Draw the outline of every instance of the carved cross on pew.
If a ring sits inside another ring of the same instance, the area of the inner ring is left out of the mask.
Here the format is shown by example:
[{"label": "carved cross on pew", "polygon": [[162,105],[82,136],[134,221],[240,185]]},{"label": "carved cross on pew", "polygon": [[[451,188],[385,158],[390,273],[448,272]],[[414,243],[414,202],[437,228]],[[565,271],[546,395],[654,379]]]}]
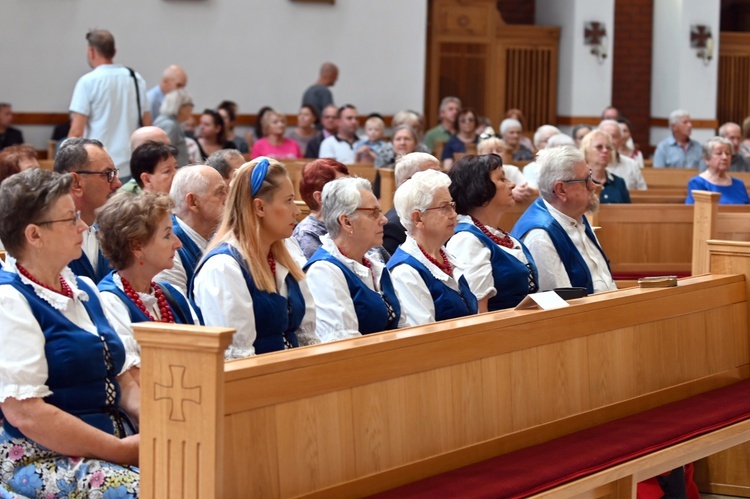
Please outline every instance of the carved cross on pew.
[{"label": "carved cross on pew", "polygon": [[711,34],[710,30],[707,26],[703,25],[695,25],[691,27],[690,39],[692,48],[706,48],[708,39],[711,38]]},{"label": "carved cross on pew", "polygon": [[585,42],[586,45],[600,45],[602,37],[606,36],[606,31],[600,22],[594,22],[588,22],[586,23],[584,32]]},{"label": "carved cross on pew", "polygon": [[[186,402],[201,403],[201,386],[185,387],[184,382],[185,366],[170,365],[171,384],[167,386],[157,383],[154,384],[154,400],[168,399],[171,403],[170,416],[170,420],[183,422],[185,421],[183,404]],[[175,379],[179,379],[179,386],[175,386]]]}]

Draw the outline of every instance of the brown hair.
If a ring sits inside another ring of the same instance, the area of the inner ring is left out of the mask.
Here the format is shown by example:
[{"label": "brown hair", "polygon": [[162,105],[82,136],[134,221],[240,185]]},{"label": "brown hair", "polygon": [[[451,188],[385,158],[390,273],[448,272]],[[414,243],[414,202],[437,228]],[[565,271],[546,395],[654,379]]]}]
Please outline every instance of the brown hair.
[{"label": "brown hair", "polygon": [[21,144],[8,147],[0,151],[0,183],[9,177],[20,172],[20,162],[24,159],[37,159],[37,153],[34,147],[27,144]]}]

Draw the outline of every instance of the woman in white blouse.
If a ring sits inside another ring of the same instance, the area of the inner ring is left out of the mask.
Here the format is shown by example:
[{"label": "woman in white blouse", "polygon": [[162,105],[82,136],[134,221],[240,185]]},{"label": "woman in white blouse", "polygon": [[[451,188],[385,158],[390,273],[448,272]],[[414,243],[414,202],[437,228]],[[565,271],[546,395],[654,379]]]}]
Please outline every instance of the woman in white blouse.
[{"label": "woman in white blouse", "polygon": [[452,183],[449,189],[459,214],[455,234],[447,244],[447,248],[456,258],[459,267],[479,302],[479,312],[484,312],[514,307],[528,294],[538,291],[538,275],[532,256],[524,245],[499,227],[502,215],[516,203],[511,192],[515,186],[505,175],[501,158],[494,154],[475,156],[467,155],[455,164],[449,173]]},{"label": "woman in white blouse", "polygon": [[406,240],[394,253],[387,265],[406,317],[406,323],[411,326],[460,317],[477,313],[477,300],[456,265],[443,248],[446,241],[453,235],[457,216],[449,190],[450,178],[444,173],[432,169],[415,174],[401,185],[395,193],[394,204],[400,220],[407,232]]},{"label": "woman in white blouse", "polygon": [[365,254],[373,247],[383,245],[383,227],[387,221],[374,194],[368,180],[355,177],[337,179],[327,183],[322,190],[322,216],[329,234],[320,237],[322,244],[309,260],[305,268],[308,281],[316,303],[316,332],[324,342],[334,341],[397,328],[405,324],[400,303],[385,265],[377,260],[368,258]]},{"label": "woman in white blouse", "polygon": [[139,437],[133,434],[133,422],[138,419],[139,389],[128,372],[124,347],[104,314],[96,287],[90,279],[73,275],[66,265],[81,255],[82,234],[86,228],[70,194],[73,177],[39,169],[31,169],[5,180],[0,188],[0,237],[10,258],[0,276],[0,408],[4,419],[0,433],[0,453],[2,465],[0,476],[0,495],[30,497],[97,496],[138,497],[139,471],[129,466],[138,464]]},{"label": "woman in white blouse", "polygon": [[183,246],[172,230],[171,210],[174,205],[167,194],[144,191],[136,196],[126,192],[115,194],[97,213],[98,237],[102,251],[114,270],[101,280],[98,285],[102,298],[102,303],[125,347],[133,376],[139,384],[140,358],[140,348],[133,336],[132,323],[153,321],[157,322],[187,324],[201,324],[184,295],[175,287],[165,282],[154,282],[154,277],[162,271],[174,267],[174,253]]},{"label": "woman in white blouse", "polygon": [[285,247],[285,240],[291,236],[300,212],[295,203],[293,185],[284,166],[276,160],[260,156],[239,168],[231,184],[221,225],[196,270],[190,291],[206,325],[236,328],[236,332],[226,354],[227,360],[312,344],[321,342],[315,332],[315,306],[303,272]]}]

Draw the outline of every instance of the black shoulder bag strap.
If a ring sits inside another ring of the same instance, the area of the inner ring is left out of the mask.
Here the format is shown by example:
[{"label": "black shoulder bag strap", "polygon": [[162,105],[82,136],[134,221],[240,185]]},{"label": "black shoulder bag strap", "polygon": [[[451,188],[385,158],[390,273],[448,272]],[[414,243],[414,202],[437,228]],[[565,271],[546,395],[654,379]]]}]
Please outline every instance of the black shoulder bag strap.
[{"label": "black shoulder bag strap", "polygon": [[142,113],[141,106],[140,98],[138,81],[137,80],[136,75],[133,69],[129,67],[125,67],[127,68],[130,74],[133,79],[135,85],[136,99],[138,111],[138,121],[139,127],[143,127]]},{"label": "black shoulder bag strap", "polygon": [[182,308],[178,304],[168,287],[157,283],[156,284],[160,289],[162,291],[174,312],[184,324],[188,325],[193,324],[192,317],[189,318],[184,315]]}]

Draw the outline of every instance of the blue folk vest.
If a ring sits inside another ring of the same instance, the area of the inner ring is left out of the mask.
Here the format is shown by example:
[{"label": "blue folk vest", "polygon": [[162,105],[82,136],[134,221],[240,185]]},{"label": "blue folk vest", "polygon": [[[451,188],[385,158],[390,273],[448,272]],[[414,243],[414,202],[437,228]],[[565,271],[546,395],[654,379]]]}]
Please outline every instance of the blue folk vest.
[{"label": "blue folk vest", "polygon": [[[353,302],[358,321],[358,330],[362,335],[398,328],[398,324],[401,313],[400,305],[391,281],[390,276],[386,269],[382,272],[380,282],[381,294],[369,288],[346,266],[320,246],[308,261],[304,268],[306,271],[314,262],[323,261],[331,263],[341,270],[347,282],[348,289]],[[394,317],[389,319],[388,309],[384,301],[388,301],[393,311]]]},{"label": "blue folk vest", "polygon": [[95,283],[97,283],[103,279],[112,270],[109,262],[103,255],[100,248],[97,252],[97,270],[95,271],[92,264],[84,252],[81,257],[70,262],[68,266],[75,275],[88,277]]},{"label": "blue folk vest", "polygon": [[[82,302],[98,332],[97,336],[74,324],[59,311],[53,308],[35,293],[33,287],[23,283],[18,275],[0,270],[0,285],[11,285],[26,299],[45,337],[45,354],[48,367],[48,378],[45,383],[53,393],[45,398],[46,402],[109,434],[123,436],[122,427],[124,416],[118,408],[121,394],[116,378],[122,369],[125,359],[125,349],[117,334],[108,322],[95,292],[79,278],[75,279],[79,288],[88,294],[90,300]],[[5,419],[3,426],[12,437],[23,437],[22,433]],[[107,387],[114,391],[114,400],[107,405]]]},{"label": "blue folk vest", "polygon": [[186,282],[189,284],[195,272],[196,267],[203,256],[203,252],[188,234],[184,230],[177,221],[176,215],[172,215],[172,226],[173,232],[180,240],[182,244],[182,248],[176,250],[180,256],[186,275]]},{"label": "blue folk vest", "polygon": [[[253,309],[256,331],[256,339],[254,343],[255,353],[259,354],[282,350],[285,348],[284,338],[294,347],[299,346],[296,333],[305,315],[305,301],[298,283],[291,274],[287,275],[285,281],[288,292],[288,298],[276,293],[259,290],[254,283],[254,280],[242,257],[235,248],[223,243],[210,251],[196,269],[194,276],[198,275],[207,260],[217,255],[229,255],[238,263],[253,301]],[[195,280],[191,282],[191,297]]]},{"label": "blue folk vest", "polygon": [[529,264],[530,268],[511,254],[503,250],[477,227],[473,224],[459,223],[455,229],[455,233],[468,232],[477,237],[490,252],[490,261],[492,269],[493,283],[497,294],[488,300],[488,310],[491,311],[515,307],[531,292],[530,278],[534,280],[534,285],[538,290],[538,273],[533,258],[524,244],[520,245]]},{"label": "blue folk vest", "polygon": [[[591,295],[594,291],[591,274],[587,264],[561,225],[552,217],[542,199],[538,198],[524,213],[517,222],[512,231],[513,236],[520,239],[533,229],[541,229],[547,232],[565,268],[572,286],[577,287],[585,287]],[[584,214],[582,218],[587,237],[594,243],[609,267],[609,261],[599,245]]]},{"label": "blue folk vest", "polygon": [[[110,292],[118,296],[125,305],[127,309],[132,323],[143,322],[148,322],[150,319],[115,283],[113,279],[113,271],[99,282],[98,287],[101,292]],[[176,288],[165,282],[159,282],[158,284],[162,289],[166,288],[173,299],[165,296],[174,316],[176,324],[194,324],[190,308],[188,302]]]},{"label": "blue folk vest", "polygon": [[401,264],[409,265],[417,271],[429,290],[434,303],[435,311],[435,319],[438,321],[456,318],[477,313],[478,309],[477,299],[471,291],[465,278],[461,276],[458,281],[459,291],[453,289],[434,277],[427,267],[417,259],[399,247],[388,262],[387,267],[390,270]]}]

